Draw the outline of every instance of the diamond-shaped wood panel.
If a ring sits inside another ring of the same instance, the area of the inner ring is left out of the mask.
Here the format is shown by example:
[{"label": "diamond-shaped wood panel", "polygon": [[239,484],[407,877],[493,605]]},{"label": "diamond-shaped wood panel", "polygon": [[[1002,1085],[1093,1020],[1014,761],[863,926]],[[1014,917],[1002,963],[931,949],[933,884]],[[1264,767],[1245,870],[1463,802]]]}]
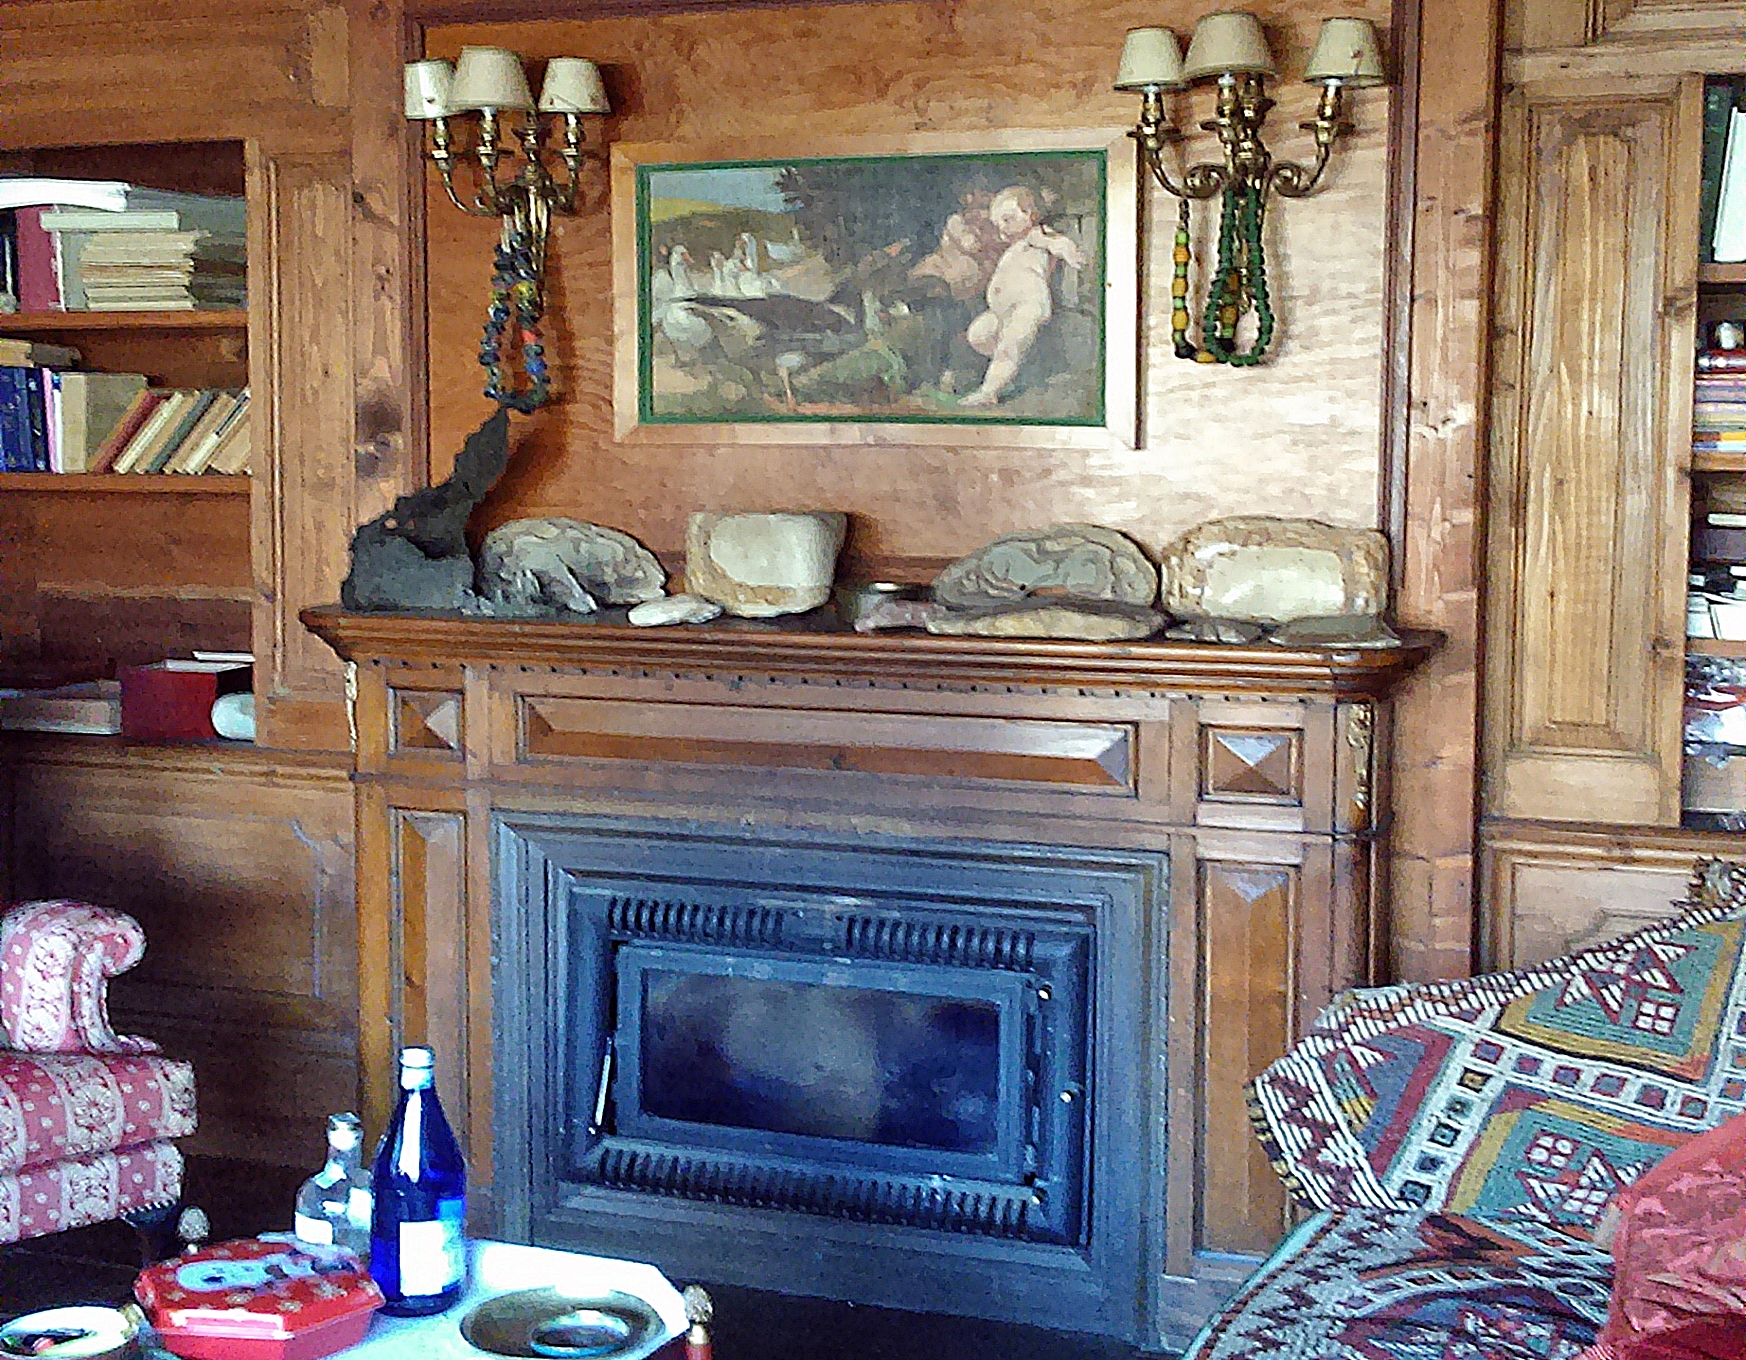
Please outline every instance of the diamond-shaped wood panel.
[{"label": "diamond-shaped wood panel", "polygon": [[393,737],[392,749],[445,752],[459,754],[462,749],[462,695],[458,692],[392,690],[390,694]]},{"label": "diamond-shaped wood panel", "polygon": [[1202,798],[1295,805],[1302,803],[1301,778],[1301,733],[1294,730],[1260,730],[1206,727],[1202,728]]}]

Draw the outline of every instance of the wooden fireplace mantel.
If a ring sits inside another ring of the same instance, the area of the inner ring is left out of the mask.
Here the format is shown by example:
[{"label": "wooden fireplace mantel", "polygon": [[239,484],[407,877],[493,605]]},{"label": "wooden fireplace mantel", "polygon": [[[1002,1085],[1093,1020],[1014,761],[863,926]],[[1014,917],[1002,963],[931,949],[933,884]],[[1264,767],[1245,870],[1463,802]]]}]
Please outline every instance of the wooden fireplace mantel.
[{"label": "wooden fireplace mantel", "polygon": [[598,668],[616,666],[734,671],[795,678],[848,678],[916,683],[989,683],[1258,694],[1316,694],[1352,699],[1385,697],[1437,648],[1440,634],[1409,631],[1398,649],[1301,650],[1269,645],[1231,646],[1168,641],[1114,643],[938,636],[912,631],[863,634],[829,623],[721,619],[710,625],[640,628],[625,624],[483,619],[464,616],[356,613],[330,607],[305,609],[300,618],[345,660],[467,661],[484,664]]},{"label": "wooden fireplace mantel", "polygon": [[648,828],[727,828],[835,844],[1010,845],[1031,857],[1144,854],[1168,866],[1155,905],[1130,926],[1145,966],[1129,1032],[1099,1037],[1101,1055],[1139,1093],[1128,1136],[1144,1208],[1108,1236],[1145,1244],[1126,1284],[1094,1239],[1080,1264],[1113,1292],[1103,1326],[1162,1345],[1180,1344],[1247,1267],[1231,1258],[1268,1251],[1290,1221],[1282,1187],[1246,1130],[1245,1082],[1292,1042],[1336,991],[1374,980],[1386,856],[1391,692],[1438,644],[1436,635],[1410,634],[1396,650],[1315,651],[1160,642],[1105,644],[857,633],[806,619],[663,628],[313,611],[301,619],[356,668],[354,785],[357,809],[360,1027],[366,1122],[380,1128],[392,1098],[395,1047],[429,1041],[438,1052],[439,1086],[470,1154],[477,1231],[517,1231],[494,1146],[493,903],[499,860],[520,835],[583,818]]}]

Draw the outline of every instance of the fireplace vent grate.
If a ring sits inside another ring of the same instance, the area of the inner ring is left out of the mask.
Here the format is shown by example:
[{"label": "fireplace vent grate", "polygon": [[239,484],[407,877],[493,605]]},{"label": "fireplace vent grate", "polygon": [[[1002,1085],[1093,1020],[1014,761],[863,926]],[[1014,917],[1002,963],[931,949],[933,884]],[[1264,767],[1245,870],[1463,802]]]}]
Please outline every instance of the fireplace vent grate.
[{"label": "fireplace vent grate", "polygon": [[609,930],[642,937],[706,943],[714,945],[775,946],[781,941],[782,910],[754,905],[693,903],[663,899],[612,897],[606,915]]},{"label": "fireplace vent grate", "polygon": [[614,1188],[755,1208],[802,1212],[861,1221],[1012,1238],[1025,1238],[1033,1191],[1029,1187],[876,1174],[828,1174],[744,1158],[721,1160],[693,1153],[679,1154],[613,1138],[601,1150],[599,1182]]},{"label": "fireplace vent grate", "polygon": [[1036,939],[1034,932],[952,922],[868,916],[851,916],[843,922],[845,951],[856,956],[901,962],[1028,971],[1032,965]]}]

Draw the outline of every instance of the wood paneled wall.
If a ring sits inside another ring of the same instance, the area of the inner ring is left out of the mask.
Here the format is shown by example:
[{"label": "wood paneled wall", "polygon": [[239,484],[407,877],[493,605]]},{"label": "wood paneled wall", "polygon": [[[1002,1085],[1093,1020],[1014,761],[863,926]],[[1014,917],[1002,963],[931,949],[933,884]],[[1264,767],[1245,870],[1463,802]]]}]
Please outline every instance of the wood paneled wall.
[{"label": "wood paneled wall", "polygon": [[144,961],[112,984],[111,1007],[117,1025],[148,1036],[195,1064],[201,1129],[183,1144],[188,1151],[286,1165],[308,1164],[321,1152],[325,1115],[357,1103],[357,999],[352,797],[345,767],[320,757],[270,756],[241,747],[130,747],[107,741],[10,737],[0,759],[11,787],[12,843],[0,896],[77,898],[122,908],[142,922],[149,942]]},{"label": "wood paneled wall", "polygon": [[[1369,91],[1355,98],[1356,135],[1340,147],[1327,189],[1305,201],[1275,203],[1269,221],[1269,264],[1284,336],[1266,365],[1254,371],[1183,363],[1169,353],[1169,249],[1175,202],[1156,193],[1145,303],[1144,437],[1140,447],[1060,448],[655,444],[616,441],[611,403],[613,314],[608,208],[556,224],[548,317],[559,399],[519,428],[513,465],[476,528],[528,513],[567,513],[626,529],[678,567],[686,517],[694,509],[830,507],[852,514],[854,554],[881,563],[952,559],[1003,533],[1063,520],[1091,520],[1126,531],[1154,550],[1203,518],[1240,512],[1311,516],[1354,526],[1377,522],[1389,98]],[[995,0],[952,3],[845,4],[591,18],[526,22],[431,27],[424,50],[449,57],[470,41],[506,46],[534,60],[566,52],[602,63],[615,107],[608,131],[613,141],[707,144],[777,140],[801,154],[824,138],[1132,126],[1138,99],[1109,89],[1125,28],[1146,23],[1193,27],[1190,6],[1050,0],[1018,7]],[[496,228],[455,211],[432,174],[426,219],[432,470],[440,471],[488,410],[475,357]],[[1300,70],[1322,9],[1308,0],[1286,0],[1261,9],[1283,72]],[[1283,79],[1267,133],[1280,156],[1303,157],[1312,89]],[[1184,124],[1210,115],[1208,89],[1182,99]],[[1357,7],[1387,28],[1388,7],[1372,0]],[[1196,160],[1213,153],[1203,133],[1189,145]]]}]

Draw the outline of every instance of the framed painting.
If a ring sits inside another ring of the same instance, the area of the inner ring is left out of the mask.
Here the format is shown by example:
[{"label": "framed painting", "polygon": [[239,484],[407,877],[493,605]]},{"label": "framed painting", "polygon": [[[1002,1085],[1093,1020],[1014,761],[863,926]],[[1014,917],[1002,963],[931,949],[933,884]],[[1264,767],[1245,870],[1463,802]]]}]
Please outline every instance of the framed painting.
[{"label": "framed painting", "polygon": [[1130,137],[1102,131],[861,140],[784,155],[749,146],[618,145],[613,148],[614,404],[619,438],[695,442],[747,442],[1108,445],[1137,442],[1139,329],[1134,158]]}]

